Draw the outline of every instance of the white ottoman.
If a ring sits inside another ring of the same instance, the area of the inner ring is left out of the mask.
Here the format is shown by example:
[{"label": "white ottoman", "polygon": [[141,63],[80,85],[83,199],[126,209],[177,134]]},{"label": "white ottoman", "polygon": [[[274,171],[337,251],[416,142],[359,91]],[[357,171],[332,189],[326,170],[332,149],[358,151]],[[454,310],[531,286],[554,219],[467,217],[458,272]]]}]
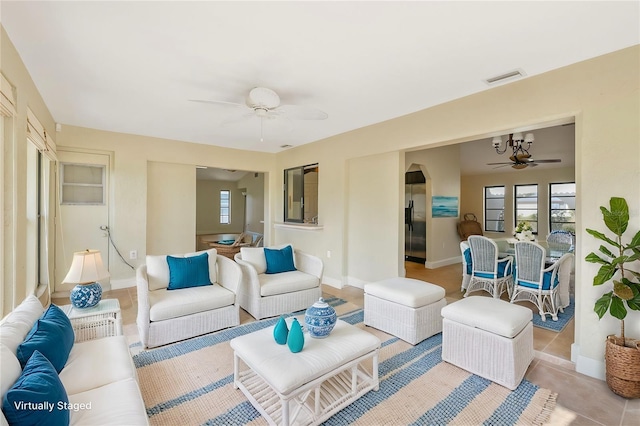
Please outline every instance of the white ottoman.
[{"label": "white ottoman", "polygon": [[454,302],[442,309],[443,322],[442,349],[442,359],[461,368],[513,390],[518,386],[534,356],[533,339],[532,311],[528,308],[490,297],[474,296]]},{"label": "white ottoman", "polygon": [[446,305],[445,290],[439,286],[414,279],[398,277],[367,284],[364,287],[364,324],[391,334],[414,345],[429,337],[442,331],[442,319],[440,311]]}]

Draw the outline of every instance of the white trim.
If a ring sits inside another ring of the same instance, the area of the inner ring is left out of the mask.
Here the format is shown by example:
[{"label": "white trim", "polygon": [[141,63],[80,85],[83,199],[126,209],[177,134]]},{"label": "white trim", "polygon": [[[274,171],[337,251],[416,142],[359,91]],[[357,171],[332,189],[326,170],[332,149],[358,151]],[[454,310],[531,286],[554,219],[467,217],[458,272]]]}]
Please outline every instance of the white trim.
[{"label": "white trim", "polygon": [[462,257],[460,256],[457,256],[437,261],[433,262],[426,261],[424,266],[428,269],[433,269],[458,263],[462,263]]},{"label": "white trim", "polygon": [[323,275],[322,282],[323,280],[322,284],[325,284],[338,289],[342,289],[343,287],[342,280],[334,278],[328,277],[325,275]]},{"label": "white trim", "polygon": [[312,224],[296,223],[287,223],[277,222],[273,224],[275,228],[284,228],[301,230],[310,231],[315,231],[322,230],[324,226]]},{"label": "white trim", "polygon": [[366,281],[353,277],[346,276],[346,284],[350,286],[356,287],[362,289],[364,289],[364,285],[370,282]]},{"label": "white trim", "polygon": [[574,342],[571,346],[571,359],[576,365],[575,371],[582,374],[605,381],[606,377],[606,370],[604,360],[596,360],[580,355],[580,346]]}]

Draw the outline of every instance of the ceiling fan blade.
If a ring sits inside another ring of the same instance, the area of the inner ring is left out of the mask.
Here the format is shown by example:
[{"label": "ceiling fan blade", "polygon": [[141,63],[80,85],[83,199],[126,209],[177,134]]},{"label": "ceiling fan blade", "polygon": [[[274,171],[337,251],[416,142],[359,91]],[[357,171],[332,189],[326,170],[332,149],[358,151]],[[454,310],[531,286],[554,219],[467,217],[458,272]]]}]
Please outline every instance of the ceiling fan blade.
[{"label": "ceiling fan blade", "polygon": [[495,167],[492,168],[495,169],[506,167],[512,165],[512,163],[494,163],[497,164],[502,164]]},{"label": "ceiling fan blade", "polygon": [[274,109],[274,110],[287,115],[289,118],[303,120],[323,120],[328,118],[328,116],[325,112],[313,107],[296,105],[282,105]]},{"label": "ceiling fan blade", "polygon": [[244,104],[240,104],[232,102],[223,101],[217,100],[204,100],[194,99],[190,99],[187,101],[194,102],[205,103],[209,104],[222,105],[227,105],[237,107],[242,107],[246,108],[247,106]]},{"label": "ceiling fan blade", "polygon": [[560,163],[561,161],[561,159],[545,159],[541,160],[530,160],[534,163]]},{"label": "ceiling fan blade", "polygon": [[494,163],[486,163],[486,165],[510,165],[514,163],[512,162],[498,162]]},{"label": "ceiling fan blade", "polygon": [[230,117],[228,117],[220,122],[220,126],[229,126],[244,122],[251,119],[251,118],[256,117],[255,113],[252,111],[238,115],[234,115]]}]

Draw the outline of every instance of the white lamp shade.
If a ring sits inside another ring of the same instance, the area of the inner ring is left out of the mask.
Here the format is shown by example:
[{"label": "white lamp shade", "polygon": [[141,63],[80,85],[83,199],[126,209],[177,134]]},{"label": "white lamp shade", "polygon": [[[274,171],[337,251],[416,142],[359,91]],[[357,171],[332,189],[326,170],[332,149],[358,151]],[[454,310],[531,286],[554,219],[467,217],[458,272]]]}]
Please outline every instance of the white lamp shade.
[{"label": "white lamp shade", "polygon": [[103,264],[99,250],[88,250],[80,252],[75,252],[70,270],[64,279],[62,283],[86,284],[95,282],[102,279],[108,278],[110,275]]},{"label": "white lamp shade", "polygon": [[526,143],[530,143],[534,141],[534,135],[531,133],[527,133],[524,140]]}]

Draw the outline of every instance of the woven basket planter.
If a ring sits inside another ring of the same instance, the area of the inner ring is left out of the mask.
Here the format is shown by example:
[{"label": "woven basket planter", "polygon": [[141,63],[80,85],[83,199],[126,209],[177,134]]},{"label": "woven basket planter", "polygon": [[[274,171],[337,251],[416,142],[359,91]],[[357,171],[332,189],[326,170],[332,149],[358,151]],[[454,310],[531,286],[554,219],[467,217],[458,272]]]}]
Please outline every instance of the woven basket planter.
[{"label": "woven basket planter", "polygon": [[[605,356],[606,366],[606,379],[608,387],[615,393],[626,398],[640,398],[640,348],[636,347],[622,346],[615,344],[615,336],[612,335],[607,337]],[[639,345],[637,341],[633,341],[635,346]],[[631,339],[626,339],[629,346]]]}]

